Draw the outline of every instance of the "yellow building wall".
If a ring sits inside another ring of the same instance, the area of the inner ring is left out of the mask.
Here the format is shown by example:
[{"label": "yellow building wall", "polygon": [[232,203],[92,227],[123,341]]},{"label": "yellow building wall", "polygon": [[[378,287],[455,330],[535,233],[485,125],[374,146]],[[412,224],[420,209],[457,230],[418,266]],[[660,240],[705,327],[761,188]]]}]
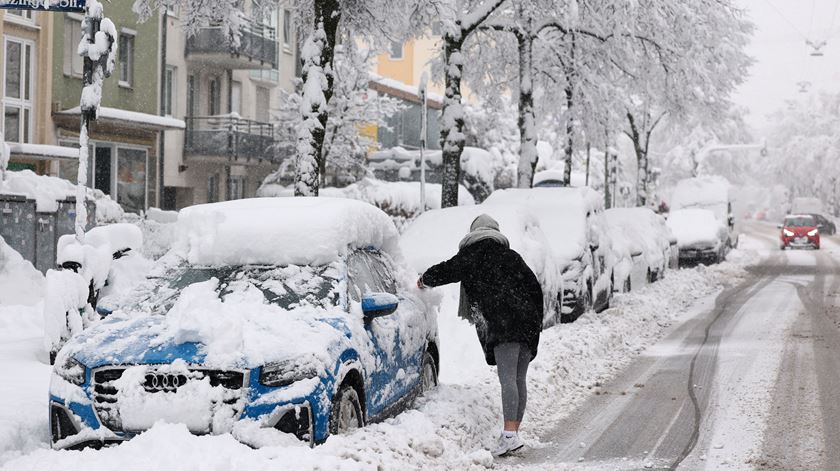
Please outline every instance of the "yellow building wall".
[{"label": "yellow building wall", "polygon": [[414,58],[415,46],[413,41],[409,41],[403,45],[403,59],[392,59],[388,53],[380,54],[377,58],[377,68],[376,73],[380,76],[400,81],[406,84],[413,84],[414,78]]}]

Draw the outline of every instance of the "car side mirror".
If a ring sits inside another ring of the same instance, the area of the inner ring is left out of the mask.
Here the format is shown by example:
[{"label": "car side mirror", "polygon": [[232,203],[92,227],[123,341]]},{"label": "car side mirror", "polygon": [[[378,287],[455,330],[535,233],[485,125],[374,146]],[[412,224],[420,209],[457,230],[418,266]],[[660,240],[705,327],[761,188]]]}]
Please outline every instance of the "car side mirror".
[{"label": "car side mirror", "polygon": [[728,221],[728,225],[730,226],[734,226],[734,222],[735,222],[734,216],[729,216]]},{"label": "car side mirror", "polygon": [[639,249],[635,249],[631,251],[631,257],[634,258],[641,256],[643,253],[643,251]]},{"label": "car side mirror", "polygon": [[399,299],[395,295],[388,293],[368,293],[362,297],[361,303],[364,316],[366,320],[370,320],[389,315],[395,312],[399,305]]},{"label": "car side mirror", "polygon": [[781,229],[783,228],[783,224],[777,224],[777,229]]}]

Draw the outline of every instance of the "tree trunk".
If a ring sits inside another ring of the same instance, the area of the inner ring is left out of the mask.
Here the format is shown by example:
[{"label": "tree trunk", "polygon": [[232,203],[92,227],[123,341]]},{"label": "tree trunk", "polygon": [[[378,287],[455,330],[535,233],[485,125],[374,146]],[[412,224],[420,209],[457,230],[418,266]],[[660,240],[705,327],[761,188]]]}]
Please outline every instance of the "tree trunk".
[{"label": "tree trunk", "polygon": [[517,34],[519,57],[519,81],[520,87],[518,112],[519,110],[518,124],[520,136],[520,151],[517,184],[518,188],[531,188],[533,184],[533,178],[538,159],[536,129],[536,122],[534,110],[533,95],[532,67],[533,37],[527,33]]},{"label": "tree trunk", "polygon": [[574,142],[573,134],[574,130],[572,112],[574,101],[573,91],[570,85],[565,88],[566,103],[567,107],[566,130],[566,138],[564,174],[564,186],[571,186],[571,176],[573,160]]},{"label": "tree trunk", "polygon": [[605,208],[607,209],[611,208],[612,203],[611,192],[611,181],[610,176],[611,159],[610,144],[609,131],[605,131],[604,152],[604,194]]},{"label": "tree trunk", "polygon": [[461,50],[463,45],[463,31],[459,29],[459,37],[454,37],[449,34],[444,36],[445,48],[444,66],[445,70],[445,93],[441,132],[442,150],[442,195],[441,208],[458,206],[458,197],[460,177],[460,160],[465,144],[465,137],[463,131],[465,122],[461,91],[461,82],[463,67],[463,58]]},{"label": "tree trunk", "polygon": [[636,202],[637,206],[642,207],[646,205],[647,201],[648,162],[647,155],[647,149],[642,142],[642,137],[635,120],[634,116],[629,112],[627,115],[630,131],[628,134],[632,141],[637,160],[637,183],[636,187],[637,195]]},{"label": "tree trunk", "polygon": [[341,14],[339,0],[315,0],[314,7],[315,29],[307,41],[308,45],[317,47],[317,53],[310,57],[302,57],[303,63],[302,80],[305,85],[304,94],[312,87],[319,85],[308,81],[320,81],[322,74],[325,81],[322,90],[324,101],[314,100],[309,110],[301,109],[304,116],[304,129],[299,137],[298,154],[295,183],[295,196],[318,196],[321,173],[325,167],[323,151],[326,128],[329,117],[329,103],[333,95],[334,85],[334,55],[337,31]]}]

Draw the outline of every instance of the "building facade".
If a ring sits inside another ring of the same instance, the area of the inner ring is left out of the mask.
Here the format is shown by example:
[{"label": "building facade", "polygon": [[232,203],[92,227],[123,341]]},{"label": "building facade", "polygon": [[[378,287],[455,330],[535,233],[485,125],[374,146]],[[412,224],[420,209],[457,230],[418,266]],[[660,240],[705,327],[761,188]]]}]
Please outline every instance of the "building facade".
[{"label": "building facade", "polygon": [[170,12],[162,23],[166,39],[166,74],[164,80],[164,114],[181,119],[186,123],[186,131],[167,131],[164,138],[164,183],[162,208],[177,209],[193,204],[253,197],[266,176],[278,168],[280,161],[287,157],[276,149],[276,134],[271,113],[279,107],[279,87],[291,91],[297,68],[297,44],[291,11],[283,9],[273,12],[266,18],[256,18],[250,11],[251,2],[244,4],[247,20],[238,45],[224,36],[221,27],[210,26],[200,29],[193,37],[187,37],[179,26],[177,12]]}]

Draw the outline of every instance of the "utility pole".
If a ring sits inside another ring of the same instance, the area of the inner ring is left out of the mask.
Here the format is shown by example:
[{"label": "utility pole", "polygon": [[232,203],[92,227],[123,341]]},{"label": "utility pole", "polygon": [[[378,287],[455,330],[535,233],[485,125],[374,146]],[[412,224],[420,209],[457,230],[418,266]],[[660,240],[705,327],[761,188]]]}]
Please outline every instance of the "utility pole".
[{"label": "utility pole", "polygon": [[[89,152],[89,138],[88,134],[90,123],[96,119],[102,96],[102,86],[104,79],[110,76],[113,70],[117,46],[115,44],[116,28],[110,20],[104,17],[102,4],[97,0],[89,0],[85,6],[85,18],[83,24],[83,38],[78,51],[84,57],[83,86],[80,105],[81,115],[81,124],[79,140],[79,166],[77,180],[75,234],[78,243],[83,244],[86,224],[88,218],[86,204],[86,193]],[[103,43],[107,45],[104,50],[99,46]]]},{"label": "utility pole", "polygon": [[426,207],[425,176],[425,155],[427,136],[427,87],[428,77],[426,72],[424,71],[420,78],[419,91],[419,96],[421,104],[421,117],[420,160],[420,213],[425,212]]}]

